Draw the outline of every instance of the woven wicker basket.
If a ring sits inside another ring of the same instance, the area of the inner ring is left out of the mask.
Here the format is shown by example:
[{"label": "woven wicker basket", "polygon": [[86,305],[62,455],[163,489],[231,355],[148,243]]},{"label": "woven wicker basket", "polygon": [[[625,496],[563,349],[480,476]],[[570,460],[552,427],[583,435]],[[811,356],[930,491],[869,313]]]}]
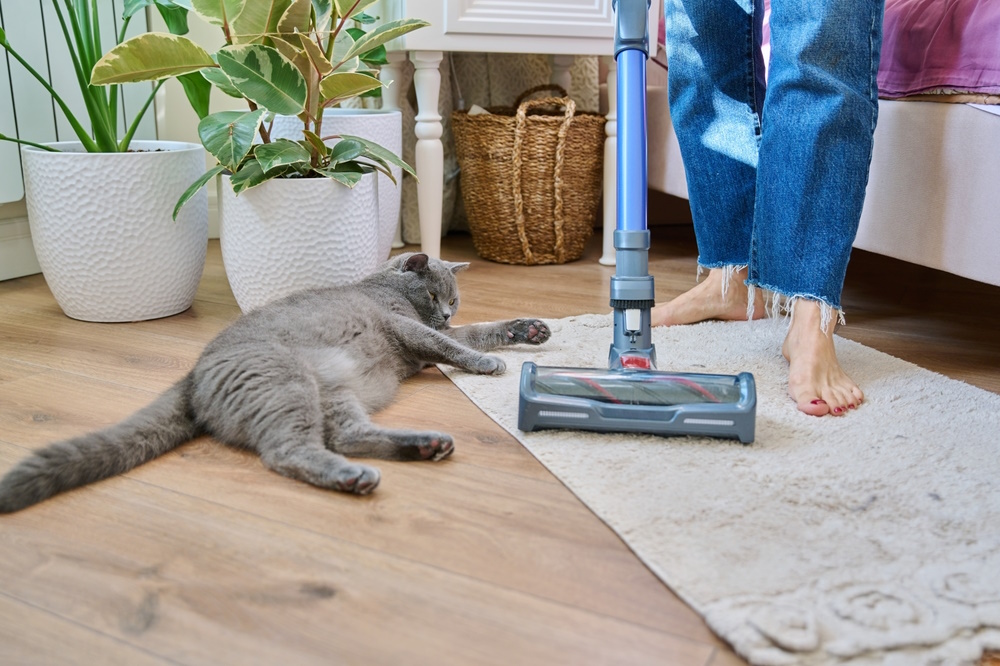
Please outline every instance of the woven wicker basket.
[{"label": "woven wicker basket", "polygon": [[[490,114],[470,115],[462,110],[452,115],[457,157],[460,166],[462,195],[475,248],[482,258],[512,264],[542,264],[563,263],[579,259],[593,231],[600,200],[603,171],[604,117],[593,113],[576,113],[575,104],[559,86],[535,87],[523,93],[512,108],[489,108]],[[524,101],[526,97],[539,91],[557,89],[563,97]]]}]

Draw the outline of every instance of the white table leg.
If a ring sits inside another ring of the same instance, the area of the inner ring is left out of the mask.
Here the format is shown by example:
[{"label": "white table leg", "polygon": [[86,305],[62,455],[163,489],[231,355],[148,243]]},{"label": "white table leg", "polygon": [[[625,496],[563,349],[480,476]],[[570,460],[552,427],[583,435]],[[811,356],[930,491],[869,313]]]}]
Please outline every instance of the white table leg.
[{"label": "white table leg", "polygon": [[[406,58],[406,52],[391,51],[386,53],[387,63],[380,68],[379,78],[386,86],[382,91],[382,109],[401,110],[399,83],[402,72],[402,65]],[[395,236],[391,246],[395,249],[404,247],[401,231],[401,224],[397,221]],[[402,187],[401,182],[396,187]]]},{"label": "white table leg", "polygon": [[552,70],[551,77],[551,82],[560,86],[568,93],[570,92],[572,83],[572,75],[570,69],[574,63],[576,57],[573,55],[553,55],[551,58],[551,66]]},{"label": "white table leg", "polygon": [[414,78],[418,106],[415,131],[417,139],[415,150],[415,167],[418,179],[418,209],[422,251],[432,258],[440,258],[443,199],[443,146],[441,140],[443,129],[438,109],[441,76],[439,67],[444,55],[442,51],[416,51],[409,54],[415,67]]},{"label": "white table leg", "polygon": [[598,262],[603,265],[615,265],[616,259],[614,244],[614,232],[616,228],[617,210],[617,71],[615,60],[609,56],[609,64],[607,76],[607,93],[608,107],[604,153],[603,198],[603,253]]}]

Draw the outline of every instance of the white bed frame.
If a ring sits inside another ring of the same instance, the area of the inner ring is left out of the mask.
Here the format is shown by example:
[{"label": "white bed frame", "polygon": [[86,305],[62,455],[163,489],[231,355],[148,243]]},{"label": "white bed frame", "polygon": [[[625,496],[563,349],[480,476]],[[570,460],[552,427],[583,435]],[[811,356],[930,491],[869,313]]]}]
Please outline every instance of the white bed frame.
[{"label": "white bed frame", "polygon": [[[865,206],[855,247],[1000,286],[1000,116],[965,104],[881,100]],[[647,92],[650,188],[687,199],[687,187],[677,141],[670,122],[665,88],[651,88]]]}]

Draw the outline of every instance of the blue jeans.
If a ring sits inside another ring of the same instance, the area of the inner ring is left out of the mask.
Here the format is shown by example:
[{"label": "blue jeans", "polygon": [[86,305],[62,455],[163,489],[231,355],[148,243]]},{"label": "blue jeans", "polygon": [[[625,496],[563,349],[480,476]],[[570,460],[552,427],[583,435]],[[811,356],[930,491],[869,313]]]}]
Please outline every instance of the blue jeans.
[{"label": "blue jeans", "polygon": [[884,0],[771,0],[771,58],[766,86],[762,53],[763,0],[665,0],[670,110],[684,161],[701,267],[749,267],[747,285],[767,289],[789,298],[809,298],[839,310],[844,279],[863,204],[868,177],[878,107],[876,78],[880,52]]}]

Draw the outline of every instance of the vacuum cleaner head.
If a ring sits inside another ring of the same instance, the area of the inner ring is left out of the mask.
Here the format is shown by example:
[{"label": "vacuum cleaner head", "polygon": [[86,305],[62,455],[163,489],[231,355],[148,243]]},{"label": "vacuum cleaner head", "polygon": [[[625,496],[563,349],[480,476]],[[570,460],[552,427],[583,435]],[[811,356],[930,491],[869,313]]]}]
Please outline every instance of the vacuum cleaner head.
[{"label": "vacuum cleaner head", "polygon": [[749,373],[734,375],[695,374],[623,369],[606,370],[539,366],[532,362],[524,362],[521,373],[518,428],[526,432],[553,427],[604,432],[640,432],[666,436],[687,435],[735,438],[746,444],[754,441],[756,396],[753,376]]}]

